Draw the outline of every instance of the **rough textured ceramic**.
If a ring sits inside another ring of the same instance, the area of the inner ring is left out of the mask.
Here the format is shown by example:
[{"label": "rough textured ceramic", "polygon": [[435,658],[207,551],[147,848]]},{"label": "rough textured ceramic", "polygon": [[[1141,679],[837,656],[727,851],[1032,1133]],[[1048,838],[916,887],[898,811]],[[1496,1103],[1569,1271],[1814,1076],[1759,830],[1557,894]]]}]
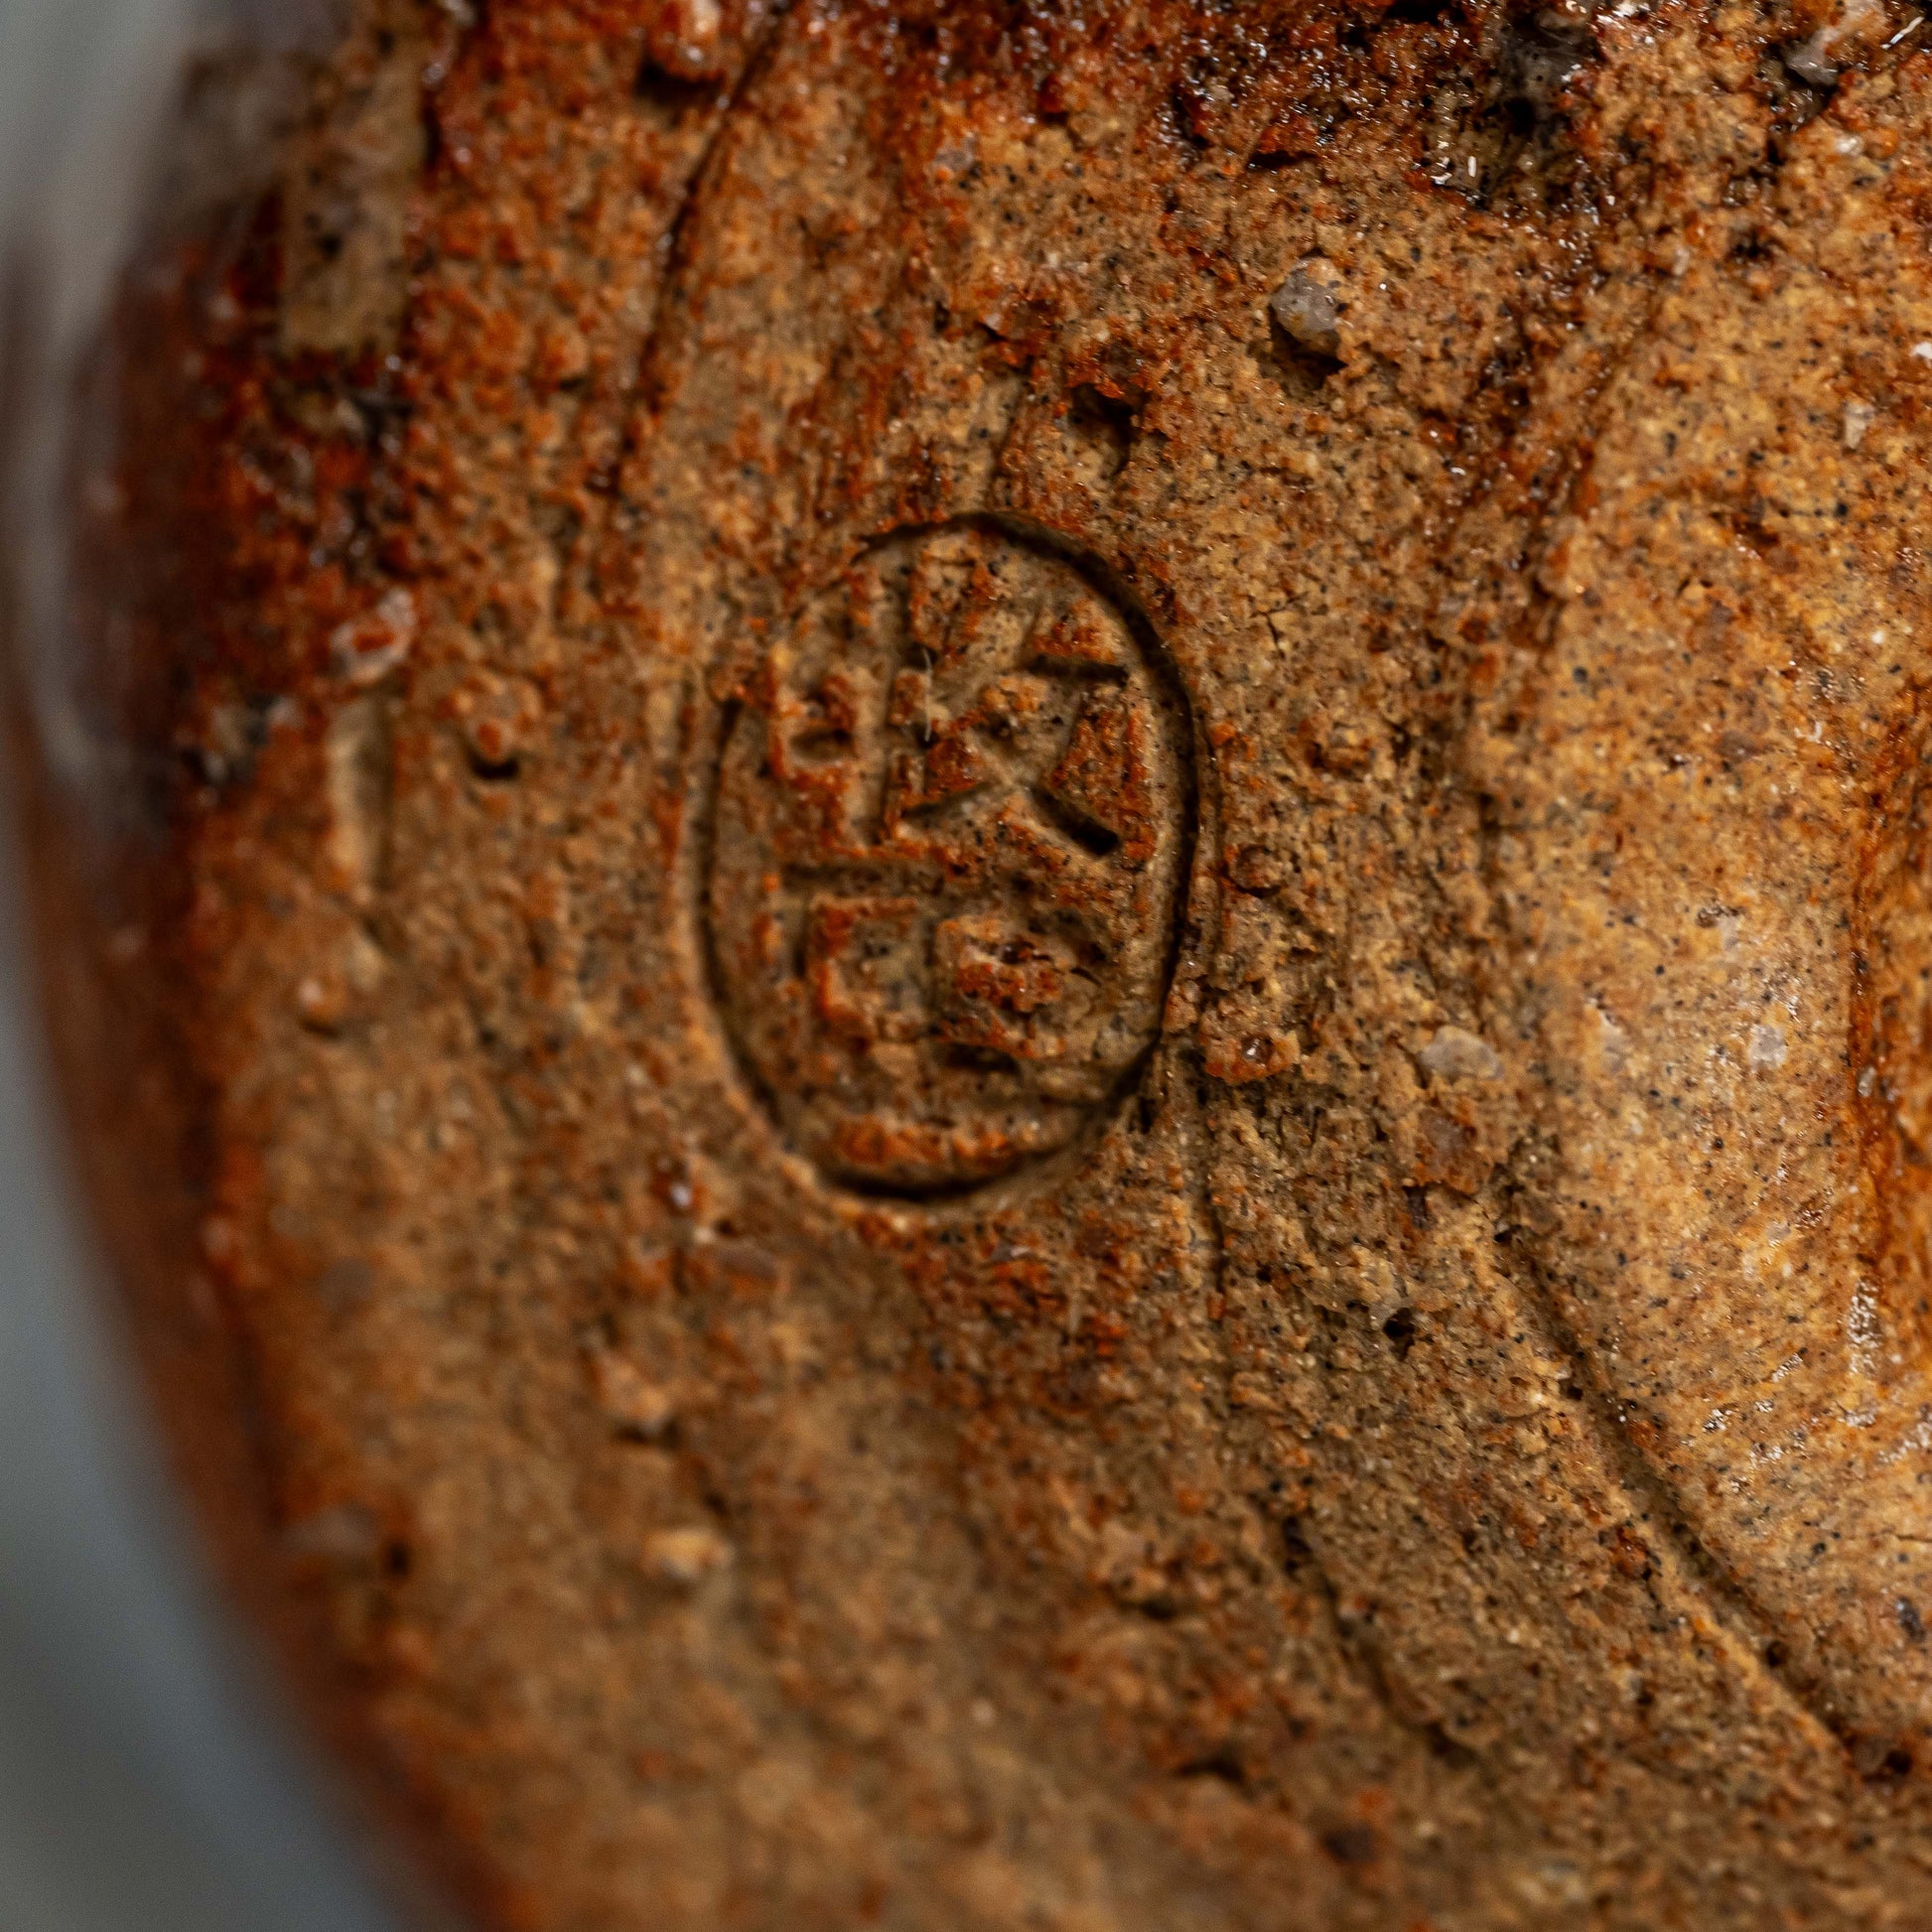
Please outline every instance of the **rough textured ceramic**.
[{"label": "rough textured ceramic", "polygon": [[1884,1926],[1932,1913],[1932,1412],[1926,1405],[1925,427],[1932,363],[1926,37],[1904,9],[1664,4],[1516,16],[1490,5],[650,6],[522,0],[482,16],[377,0],[318,78],[271,195],[129,298],[125,459],[90,480],[107,617],[134,626],[167,855],[116,970],[176,1079],[152,1164],[201,1190],[150,1305],[159,1377],[204,1460],[202,1480],[348,1750],[498,1926]]}]

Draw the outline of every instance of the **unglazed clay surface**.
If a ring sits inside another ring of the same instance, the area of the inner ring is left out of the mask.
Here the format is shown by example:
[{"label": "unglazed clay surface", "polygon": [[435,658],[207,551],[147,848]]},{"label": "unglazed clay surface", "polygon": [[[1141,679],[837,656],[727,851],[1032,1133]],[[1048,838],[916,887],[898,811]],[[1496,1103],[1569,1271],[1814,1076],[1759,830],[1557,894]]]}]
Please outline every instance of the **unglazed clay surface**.
[{"label": "unglazed clay surface", "polygon": [[664,5],[506,0],[476,23],[386,0],[359,14],[290,140],[285,192],[130,298],[122,450],[98,501],[101,622],[158,672],[140,716],[169,760],[147,909],[98,967],[170,1043],[197,1245],[144,1303],[159,1386],[185,1443],[230,1398],[242,1447],[224,1517],[352,1759],[492,1927],[1160,1928],[1905,1927],[1932,1920],[1932,1383],[1927,1383],[1932,928],[1925,805],[1932,71],[1909,10],[1641,1],[1516,17],[1488,4]]}]

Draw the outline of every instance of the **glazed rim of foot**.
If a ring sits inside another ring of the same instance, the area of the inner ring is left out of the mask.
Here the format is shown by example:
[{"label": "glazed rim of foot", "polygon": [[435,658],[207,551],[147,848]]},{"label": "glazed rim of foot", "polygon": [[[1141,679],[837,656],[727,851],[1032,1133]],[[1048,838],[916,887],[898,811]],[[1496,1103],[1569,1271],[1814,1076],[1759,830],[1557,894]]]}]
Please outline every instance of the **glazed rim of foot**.
[{"label": "glazed rim of foot", "polygon": [[[1461,3],[1025,6],[366,0],[303,82],[265,181],[163,221],[91,377],[112,436],[76,457],[82,621],[113,673],[99,702],[149,755],[102,936],[42,830],[53,994],[89,1164],[126,1266],[159,1403],[231,1575],[369,1797],[489,1927],[1911,1925],[1932,1912],[1931,852],[1925,795],[1932,306],[1932,37],[1909,7],[1649,4],[1520,13]],[[261,77],[239,63],[198,77],[192,123],[205,153]]]}]

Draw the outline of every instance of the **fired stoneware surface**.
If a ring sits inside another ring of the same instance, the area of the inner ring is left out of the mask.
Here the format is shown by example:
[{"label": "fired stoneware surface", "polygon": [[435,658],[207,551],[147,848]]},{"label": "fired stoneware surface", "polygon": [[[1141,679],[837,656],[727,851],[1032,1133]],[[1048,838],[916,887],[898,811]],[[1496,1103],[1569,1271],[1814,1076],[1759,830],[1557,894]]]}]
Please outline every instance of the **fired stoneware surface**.
[{"label": "fired stoneware surface", "polygon": [[482,13],[371,0],[313,82],[270,189],[130,293],[115,367],[126,445],[95,481],[101,613],[135,640],[164,832],[149,911],[109,952],[177,1066],[193,1247],[143,1305],[164,1402],[190,1448],[229,1410],[245,1476],[201,1483],[345,1750],[492,1927],[1369,1928],[1911,1926],[1932,1917],[1932,1385],[1926,1381],[1932,933],[1925,768],[1932,66],[1909,10],[1652,3],[1515,16],[1487,4],[665,5],[500,0]]}]

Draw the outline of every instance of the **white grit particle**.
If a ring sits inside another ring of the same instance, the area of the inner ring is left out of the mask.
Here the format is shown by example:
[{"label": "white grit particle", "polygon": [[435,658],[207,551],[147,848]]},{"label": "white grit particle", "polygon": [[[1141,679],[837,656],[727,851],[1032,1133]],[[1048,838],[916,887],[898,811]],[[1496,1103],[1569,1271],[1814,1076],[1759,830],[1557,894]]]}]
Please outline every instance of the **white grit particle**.
[{"label": "white grit particle", "polygon": [[1439,1029],[1418,1055],[1422,1065],[1430,1072],[1444,1077],[1494,1080],[1501,1076],[1504,1065],[1495,1050],[1479,1036],[1462,1029],[1449,1026]]}]

